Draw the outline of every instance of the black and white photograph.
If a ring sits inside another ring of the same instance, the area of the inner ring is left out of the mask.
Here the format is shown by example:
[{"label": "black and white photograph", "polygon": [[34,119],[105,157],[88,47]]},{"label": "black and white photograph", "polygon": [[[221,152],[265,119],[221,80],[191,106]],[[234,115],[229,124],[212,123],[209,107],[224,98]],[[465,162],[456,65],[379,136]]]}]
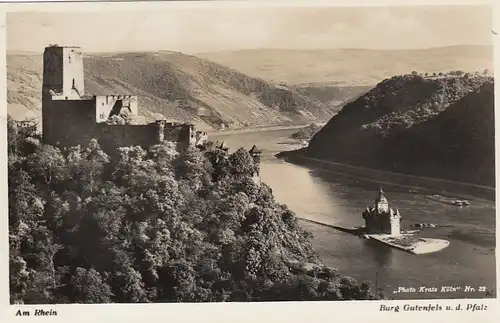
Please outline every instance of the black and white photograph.
[{"label": "black and white photograph", "polygon": [[[140,10],[125,10],[115,3],[96,10],[51,10],[52,3],[39,3],[40,10],[19,10],[5,13],[7,98],[5,167],[7,184],[9,295],[11,305],[131,303],[187,303],[321,301],[382,301],[376,311],[394,311],[394,302],[407,301],[405,310],[439,309],[410,301],[460,299],[487,300],[497,297],[496,263],[494,39],[493,6],[483,5],[362,6],[222,5],[191,2],[192,6],[148,7],[145,2]],[[482,307],[471,301],[462,311],[481,311]]]}]

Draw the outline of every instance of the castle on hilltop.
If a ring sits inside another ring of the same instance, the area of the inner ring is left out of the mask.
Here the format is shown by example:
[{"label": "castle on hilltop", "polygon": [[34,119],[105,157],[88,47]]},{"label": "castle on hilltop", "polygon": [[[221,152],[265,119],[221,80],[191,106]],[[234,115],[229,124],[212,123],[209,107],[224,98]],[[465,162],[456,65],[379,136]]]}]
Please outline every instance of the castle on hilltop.
[{"label": "castle on hilltop", "polygon": [[382,189],[380,187],[379,193],[374,202],[374,205],[366,208],[362,215],[365,221],[365,225],[366,233],[373,234],[388,234],[393,236],[397,236],[401,234],[400,225],[402,219],[398,209],[395,210],[391,209]]},{"label": "castle on hilltop", "polygon": [[130,123],[120,124],[112,123],[113,118],[124,116],[132,119],[138,116],[138,97],[131,95],[86,95],[84,89],[84,72],[82,51],[79,47],[59,46],[50,46],[45,48],[43,59],[42,118],[42,134],[44,143],[62,148],[70,147],[79,145],[84,146],[93,138],[97,139],[104,151],[111,154],[115,152],[118,147],[131,146],[140,146],[146,148],[164,141],[170,141],[177,142],[180,148],[202,145],[208,140],[207,133],[196,130],[193,124],[169,122],[164,120],[143,124],[136,124]]}]

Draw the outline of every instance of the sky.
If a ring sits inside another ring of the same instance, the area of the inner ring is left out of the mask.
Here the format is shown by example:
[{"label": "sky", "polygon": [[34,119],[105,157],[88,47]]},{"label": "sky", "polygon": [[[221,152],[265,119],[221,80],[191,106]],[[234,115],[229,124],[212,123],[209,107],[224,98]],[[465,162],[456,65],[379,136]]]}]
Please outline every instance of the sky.
[{"label": "sky", "polygon": [[426,48],[456,45],[492,45],[492,18],[491,7],[454,6],[440,7],[388,7],[384,8],[350,7],[304,7],[203,8],[192,9],[174,8],[150,11],[52,12],[16,12],[7,14],[7,51],[31,51],[40,52],[50,44],[81,46],[86,52],[103,52],[137,50],[145,51],[168,50],[194,54],[194,53],[263,48],[302,49],[359,48],[382,49],[403,49]]}]

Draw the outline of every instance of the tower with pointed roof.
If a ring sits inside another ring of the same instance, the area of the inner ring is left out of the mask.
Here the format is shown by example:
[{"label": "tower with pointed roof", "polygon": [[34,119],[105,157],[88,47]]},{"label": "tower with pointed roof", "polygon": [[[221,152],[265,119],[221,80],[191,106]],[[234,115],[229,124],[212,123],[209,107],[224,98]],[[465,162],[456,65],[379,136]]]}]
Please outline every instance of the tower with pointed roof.
[{"label": "tower with pointed roof", "polygon": [[253,145],[251,149],[249,150],[249,154],[250,154],[254,162],[255,167],[255,171],[253,175],[254,181],[259,182],[260,182],[260,163],[261,155],[262,151],[257,148],[256,145]]},{"label": "tower with pointed roof", "polygon": [[388,201],[385,196],[383,191],[381,187],[379,190],[379,193],[376,199],[375,200],[375,207],[379,213],[384,213],[389,212],[389,205]]},{"label": "tower with pointed roof", "polygon": [[365,221],[365,228],[368,233],[396,235],[400,235],[400,225],[402,218],[398,209],[395,210],[389,207],[389,203],[383,192],[382,188],[380,188],[377,196],[372,206],[367,208],[363,213],[363,217]]}]

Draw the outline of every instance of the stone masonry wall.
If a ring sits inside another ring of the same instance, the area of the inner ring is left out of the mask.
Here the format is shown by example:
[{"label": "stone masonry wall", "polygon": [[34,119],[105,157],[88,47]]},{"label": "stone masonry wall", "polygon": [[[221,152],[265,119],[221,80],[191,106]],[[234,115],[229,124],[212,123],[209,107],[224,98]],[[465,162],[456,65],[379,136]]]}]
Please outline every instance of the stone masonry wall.
[{"label": "stone masonry wall", "polygon": [[43,141],[47,144],[57,146],[67,147],[87,144],[91,138],[93,128],[95,124],[95,100],[50,100],[44,100],[43,107],[43,118],[42,122],[43,132]]}]

